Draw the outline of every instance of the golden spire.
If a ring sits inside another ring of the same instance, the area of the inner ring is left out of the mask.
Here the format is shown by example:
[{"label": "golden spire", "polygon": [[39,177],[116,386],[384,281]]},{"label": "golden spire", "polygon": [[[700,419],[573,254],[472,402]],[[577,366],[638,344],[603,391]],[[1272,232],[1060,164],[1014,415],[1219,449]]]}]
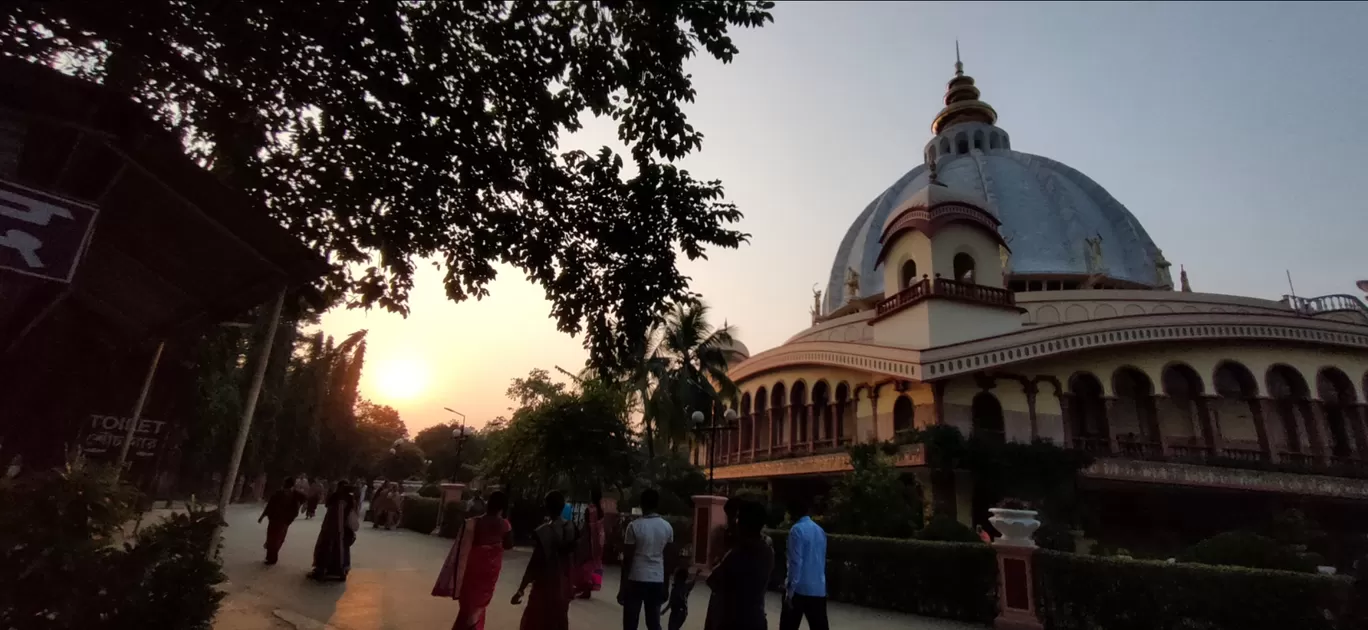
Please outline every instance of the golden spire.
[{"label": "golden spire", "polygon": [[963,72],[963,65],[960,55],[958,40],[956,43],[955,76],[947,83],[947,90],[944,100],[945,106],[936,116],[932,125],[933,133],[939,134],[942,129],[959,122],[981,122],[992,125],[996,120],[997,114],[991,106],[979,99],[980,93],[974,84],[974,79]]}]

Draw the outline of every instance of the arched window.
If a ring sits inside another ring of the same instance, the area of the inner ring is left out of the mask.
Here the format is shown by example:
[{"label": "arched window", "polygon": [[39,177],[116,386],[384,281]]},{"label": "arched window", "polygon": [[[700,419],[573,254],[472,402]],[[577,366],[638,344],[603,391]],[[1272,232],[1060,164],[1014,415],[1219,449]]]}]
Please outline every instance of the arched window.
[{"label": "arched window", "polygon": [[940,145],[940,155],[949,155],[952,153],[950,140],[947,138],[942,138]]},{"label": "arched window", "polygon": [[974,133],[973,140],[973,149],[983,151],[986,147],[983,131],[979,130]]},{"label": "arched window", "polygon": [[914,260],[908,259],[902,263],[900,274],[900,284],[901,288],[907,288],[918,281],[916,264]]},{"label": "arched window", "polygon": [[1000,443],[1005,441],[1005,426],[1002,407],[997,397],[988,392],[981,392],[973,398],[971,405],[972,426],[973,436],[986,441]]},{"label": "arched window", "polygon": [[893,412],[893,426],[895,433],[912,430],[913,426],[914,407],[910,398],[904,394],[899,396],[894,405]]},{"label": "arched window", "polygon": [[833,435],[833,417],[830,403],[831,396],[830,387],[826,381],[818,381],[812,387],[812,399],[815,424],[813,440],[829,443]]},{"label": "arched window", "polygon": [[1304,409],[1300,409],[1309,397],[1309,391],[1303,378],[1297,370],[1285,365],[1275,365],[1269,368],[1266,377],[1266,385],[1284,431],[1284,447],[1287,453],[1302,454],[1302,438],[1298,418],[1298,411],[1302,411],[1303,418],[1307,416]]},{"label": "arched window", "polygon": [[1169,443],[1176,456],[1200,457],[1214,444],[1209,423],[1207,406],[1200,404],[1204,388],[1201,378],[1190,366],[1178,362],[1165,367],[1161,374],[1161,386],[1167,398],[1160,422],[1164,434],[1173,436]]},{"label": "arched window", "polygon": [[975,262],[972,256],[966,253],[957,253],[953,259],[954,279],[963,282],[974,282],[975,278]]},{"label": "arched window", "polygon": [[1352,455],[1351,438],[1349,434],[1348,426],[1357,420],[1357,412],[1354,406],[1356,395],[1351,381],[1345,373],[1335,367],[1328,367],[1321,370],[1317,377],[1317,386],[1327,424],[1330,430],[1330,438],[1331,454],[1335,457],[1348,457]]},{"label": "arched window", "polygon": [[1110,451],[1110,437],[1102,384],[1093,374],[1080,371],[1069,380],[1069,391],[1072,397],[1069,410],[1069,420],[1075,437],[1076,447],[1086,451],[1105,454]]},{"label": "arched window", "polygon": [[956,136],[956,154],[967,154],[969,151],[969,140],[967,134],[961,133]]},{"label": "arched window", "polygon": [[791,423],[790,434],[792,438],[791,442],[796,445],[808,443],[810,424],[808,413],[806,385],[801,379],[793,384],[790,396],[791,409],[790,413]]},{"label": "arched window", "polygon": [[1113,374],[1113,387],[1115,398],[1114,412],[1110,420],[1118,435],[1118,443],[1124,454],[1137,457],[1156,456],[1161,454],[1159,429],[1157,425],[1151,380],[1142,372],[1132,367],[1122,367]]},{"label": "arched window", "polygon": [[786,406],[786,390],[784,385],[781,381],[773,386],[771,392],[770,409],[771,417],[770,436],[771,444],[776,448],[786,443],[785,422],[788,410]]},{"label": "arched window", "polygon": [[753,438],[756,450],[767,448],[772,444],[770,439],[771,433],[771,420],[767,404],[768,398],[767,390],[762,386],[757,390],[754,400],[756,420]]},{"label": "arched window", "polygon": [[1001,138],[1000,134],[996,133],[992,133],[989,137],[989,149],[997,149],[1001,148]]},{"label": "arched window", "polygon": [[1228,455],[1242,450],[1245,458],[1264,460],[1269,447],[1268,437],[1254,419],[1263,415],[1258,395],[1257,381],[1247,367],[1235,361],[1221,361],[1214,370],[1212,380],[1216,396],[1208,402],[1208,409],[1216,431],[1221,435],[1224,452]]}]

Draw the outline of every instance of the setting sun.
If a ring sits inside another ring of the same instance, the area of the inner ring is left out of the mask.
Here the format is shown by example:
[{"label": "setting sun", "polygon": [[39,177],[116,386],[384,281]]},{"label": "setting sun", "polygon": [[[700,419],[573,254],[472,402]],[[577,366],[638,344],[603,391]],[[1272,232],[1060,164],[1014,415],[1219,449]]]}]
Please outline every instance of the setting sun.
[{"label": "setting sun", "polygon": [[377,366],[375,382],[379,395],[389,400],[405,400],[413,398],[422,393],[427,386],[429,374],[427,366],[421,361],[411,358],[390,359]]}]

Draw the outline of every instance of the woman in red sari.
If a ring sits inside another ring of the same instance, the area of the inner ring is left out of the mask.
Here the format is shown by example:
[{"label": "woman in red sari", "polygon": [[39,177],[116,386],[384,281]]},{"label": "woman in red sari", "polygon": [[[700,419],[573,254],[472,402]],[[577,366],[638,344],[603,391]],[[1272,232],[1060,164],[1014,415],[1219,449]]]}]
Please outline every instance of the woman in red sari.
[{"label": "woman in red sari", "polygon": [[496,490],[488,499],[485,515],[468,519],[453,545],[432,592],[433,596],[450,597],[460,600],[460,609],[451,630],[484,630],[486,608],[491,603],[501,570],[503,551],[513,548],[512,527],[505,517],[508,505],[507,495]]},{"label": "woman in red sari", "polygon": [[601,590],[603,574],[602,558],[604,545],[603,511],[601,505],[601,491],[595,488],[591,494],[591,503],[585,511],[584,521],[585,527],[581,534],[579,556],[584,559],[577,569],[575,589],[580,599],[589,599],[592,593]]}]

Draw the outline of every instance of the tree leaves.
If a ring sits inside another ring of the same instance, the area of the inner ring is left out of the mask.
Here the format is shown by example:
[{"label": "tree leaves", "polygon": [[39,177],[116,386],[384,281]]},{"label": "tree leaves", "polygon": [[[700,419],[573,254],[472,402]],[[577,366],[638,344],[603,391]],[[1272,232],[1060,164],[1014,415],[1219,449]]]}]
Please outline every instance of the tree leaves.
[{"label": "tree leaves", "polygon": [[[485,296],[497,260],[518,267],[544,288],[561,331],[584,333],[594,365],[617,366],[673,299],[685,298],[687,279],[676,269],[676,250],[693,260],[712,247],[736,248],[747,236],[729,227],[742,217],[716,181],[701,181],[670,163],[702,147],[703,134],[688,123],[680,104],[694,100],[694,89],[683,63],[699,51],[726,63],[738,52],[728,30],[771,22],[772,2],[575,3],[571,2],[471,3],[376,0],[247,0],[225,3],[182,0],[6,2],[0,54],[24,57],[105,82],[143,102],[221,177],[244,189],[287,227],[334,262],[326,288],[353,304],[406,312],[416,258],[437,258],[445,268],[444,286],[451,300]],[[590,153],[556,151],[560,134],[580,129],[584,112],[615,119],[637,174],[625,177],[623,158],[606,148]]]}]

